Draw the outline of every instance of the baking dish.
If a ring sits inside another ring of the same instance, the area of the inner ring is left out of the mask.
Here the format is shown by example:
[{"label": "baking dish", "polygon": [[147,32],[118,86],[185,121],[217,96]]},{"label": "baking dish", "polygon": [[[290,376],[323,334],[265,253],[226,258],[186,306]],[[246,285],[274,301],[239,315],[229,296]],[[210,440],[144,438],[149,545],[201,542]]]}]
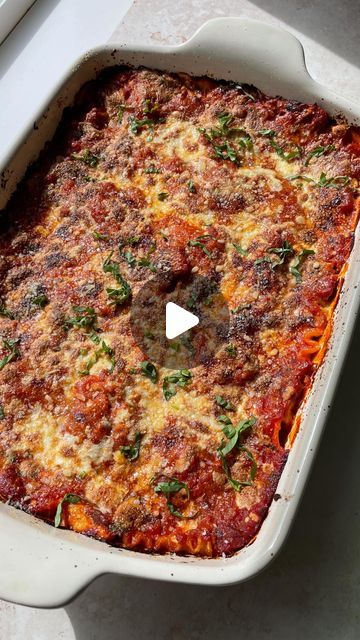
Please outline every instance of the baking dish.
[{"label": "baking dish", "polygon": [[[59,606],[72,597],[91,580],[102,573],[110,572],[173,581],[212,585],[230,584],[247,579],[263,569],[280,548],[288,531],[301,495],[324,424],[326,415],[344,359],[359,305],[358,279],[360,255],[358,233],[335,315],[333,333],[325,359],[315,378],[311,392],[303,405],[301,425],[279,483],[277,495],[255,541],[230,558],[206,559],[148,555],[115,548],[69,531],[58,530],[30,516],[5,505],[0,505],[0,543],[2,551],[0,563],[0,597],[24,604],[47,607]],[[39,119],[30,125],[21,140],[15,141],[10,155],[3,161],[1,207],[5,204],[29,163],[36,157],[46,141],[51,137],[60,119],[64,107],[70,104],[78,88],[104,67],[115,64],[143,65],[168,71],[182,71],[253,84],[270,95],[276,94],[306,102],[317,102],[334,115],[340,112],[353,122],[360,119],[360,109],[314,82],[307,73],[301,45],[293,36],[277,28],[254,21],[234,18],[223,18],[208,22],[186,44],[176,47],[130,46],[114,48],[106,46],[85,54],[59,83],[54,93],[39,110]]]}]

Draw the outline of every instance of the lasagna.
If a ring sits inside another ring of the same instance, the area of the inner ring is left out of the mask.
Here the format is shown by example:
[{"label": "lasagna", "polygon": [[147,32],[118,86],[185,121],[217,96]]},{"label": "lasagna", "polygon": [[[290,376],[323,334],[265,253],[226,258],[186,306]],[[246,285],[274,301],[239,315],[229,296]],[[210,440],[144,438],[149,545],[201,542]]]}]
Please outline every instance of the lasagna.
[{"label": "lasagna", "polygon": [[[326,350],[334,310],[353,242],[359,209],[360,130],[330,116],[319,106],[265,95],[254,87],[150,70],[113,67],[82,88],[51,141],[21,183],[0,219],[0,500],[51,523],[124,548],[146,552],[187,554],[208,557],[230,556],[254,539],[267,513],[299,424],[301,405]],[[131,327],[131,310],[139,293],[156,278],[165,283],[158,296],[199,278],[217,283],[213,292],[199,289],[187,304],[195,314],[202,304],[211,309],[220,294],[229,309],[229,326],[219,349],[205,356],[202,332],[171,343],[175,359],[171,367],[148,357],[147,342],[159,338],[148,329],[140,341]],[[191,350],[196,366],[176,366],[176,356]]]}]

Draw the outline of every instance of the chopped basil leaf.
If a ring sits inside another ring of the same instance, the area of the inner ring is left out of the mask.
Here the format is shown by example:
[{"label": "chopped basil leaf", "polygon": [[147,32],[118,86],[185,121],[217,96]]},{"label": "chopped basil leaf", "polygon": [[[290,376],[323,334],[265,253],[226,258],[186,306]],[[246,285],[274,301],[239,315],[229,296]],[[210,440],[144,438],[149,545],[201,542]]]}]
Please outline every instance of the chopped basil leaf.
[{"label": "chopped basil leaf", "polygon": [[128,460],[133,461],[137,459],[139,457],[141,440],[142,436],[140,432],[136,432],[135,436],[135,440],[134,444],[125,445],[120,448],[121,452]]},{"label": "chopped basil leaf", "polygon": [[83,155],[77,154],[72,154],[72,159],[79,160],[83,162],[87,165],[94,168],[99,164],[100,158],[92,153],[89,149],[85,149],[82,154]]},{"label": "chopped basil leaf", "polygon": [[68,493],[64,495],[64,496],[57,506],[54,522],[54,526],[57,528],[60,526],[62,514],[62,509],[64,504],[66,503],[71,504],[75,504],[80,502],[82,498],[76,494]]},{"label": "chopped basil leaf", "polygon": [[271,263],[272,265],[272,261],[268,256],[264,256],[259,258],[254,261],[254,265],[257,265],[263,263]]},{"label": "chopped basil leaf", "polygon": [[155,112],[158,111],[159,107],[157,103],[152,103],[150,99],[145,99],[144,101],[144,105],[143,110],[144,114],[150,114]]},{"label": "chopped basil leaf", "polygon": [[140,266],[149,268],[151,272],[157,272],[157,268],[155,264],[151,261],[149,257],[153,252],[155,249],[154,245],[147,253],[146,255],[138,260],[138,265]]},{"label": "chopped basil leaf", "polygon": [[141,236],[137,235],[135,236],[129,236],[125,238],[122,238],[119,243],[119,250],[121,250],[125,245],[133,246],[139,243],[141,239]]},{"label": "chopped basil leaf", "polygon": [[165,377],[163,380],[163,393],[167,402],[171,397],[175,396],[177,392],[176,385],[181,388],[183,388],[188,385],[191,381],[192,375],[190,371],[186,369],[184,369]]},{"label": "chopped basil leaf", "polygon": [[0,316],[9,318],[10,319],[14,319],[14,317],[13,313],[8,310],[3,302],[0,299]]},{"label": "chopped basil leaf", "polygon": [[191,516],[185,516],[178,510],[176,508],[170,500],[166,500],[168,501],[166,502],[169,512],[174,516],[183,519],[190,519],[195,517],[197,515],[195,514]]},{"label": "chopped basil leaf", "polygon": [[331,187],[338,188],[344,186],[346,186],[350,181],[350,177],[341,175],[333,177],[328,178],[324,172],[321,172],[319,180],[317,184],[321,187]]},{"label": "chopped basil leaf", "polygon": [[120,125],[121,124],[123,119],[124,112],[129,108],[126,104],[122,103],[118,106],[117,118]]},{"label": "chopped basil leaf", "polygon": [[244,451],[247,457],[251,460],[252,464],[249,475],[249,480],[245,481],[238,481],[233,478],[231,474],[230,469],[225,456],[222,451],[218,450],[222,463],[223,469],[228,481],[231,486],[235,491],[240,492],[244,486],[252,486],[256,474],[257,468],[257,464],[251,452],[245,447],[241,447],[240,450]]},{"label": "chopped basil leaf", "polygon": [[283,264],[286,258],[294,253],[294,249],[286,239],[283,243],[282,247],[272,247],[267,249],[267,252],[275,254],[279,257],[279,261],[276,263],[274,263],[274,267],[278,266]]},{"label": "chopped basil leaf", "polygon": [[238,139],[239,146],[243,149],[246,150],[251,151],[253,148],[253,142],[251,136],[245,132],[243,133],[242,133]]},{"label": "chopped basil leaf", "polygon": [[271,129],[263,129],[259,130],[260,135],[265,136],[263,137],[273,138],[276,134],[277,133],[273,130]]},{"label": "chopped basil leaf", "polygon": [[[184,482],[180,481],[176,478],[172,478],[167,482],[159,482],[154,488],[155,493],[161,493],[166,496],[170,496],[177,493],[182,490],[184,490],[186,495],[186,499],[189,500],[190,496],[188,485]],[[166,503],[169,511],[171,514],[179,518],[186,519],[190,519],[194,518],[198,514],[194,514],[190,516],[186,516],[176,509],[176,508],[169,498],[168,498]]]},{"label": "chopped basil leaf", "polygon": [[153,333],[149,331],[144,331],[144,337],[148,338],[149,339],[153,340],[155,337]]},{"label": "chopped basil leaf", "polygon": [[271,146],[276,152],[278,156],[287,161],[289,161],[295,158],[299,158],[301,155],[301,150],[298,146],[297,148],[286,153],[285,149],[277,144],[274,138],[276,137],[276,131],[269,129],[263,129],[258,132],[263,136],[267,137]]},{"label": "chopped basil leaf", "polygon": [[245,256],[248,255],[248,250],[245,249],[241,247],[242,246],[234,243],[232,243],[232,245],[235,249],[241,256]]},{"label": "chopped basil leaf", "polygon": [[125,303],[131,296],[131,288],[130,286],[120,273],[119,264],[111,259],[114,252],[111,252],[104,262],[103,265],[103,271],[106,273],[111,273],[117,282],[120,286],[120,289],[110,288],[106,288],[106,292],[111,300],[111,304],[117,305],[121,305]]},{"label": "chopped basil leaf", "polygon": [[229,142],[224,143],[219,145],[213,145],[213,149],[215,153],[215,157],[225,160],[229,160],[234,163],[238,163],[238,156],[236,150],[231,146]]},{"label": "chopped basil leaf", "polygon": [[131,268],[133,268],[135,267],[137,263],[136,259],[130,251],[126,251],[122,254],[121,254],[124,259]]},{"label": "chopped basil leaf", "polygon": [[317,158],[330,152],[334,150],[335,150],[335,145],[332,144],[328,145],[315,147],[312,151],[309,152],[305,161],[305,166],[308,166],[312,158],[316,157]]},{"label": "chopped basil leaf", "polygon": [[222,408],[229,411],[234,411],[235,409],[234,405],[223,397],[219,395],[218,394],[215,398],[216,403]]},{"label": "chopped basil leaf", "polygon": [[39,294],[31,299],[31,304],[32,304],[41,308],[45,307],[49,302],[49,300],[46,294]]},{"label": "chopped basil leaf", "polygon": [[323,171],[320,175],[318,182],[310,176],[306,176],[302,174],[297,174],[288,176],[288,179],[292,181],[295,180],[300,180],[312,183],[319,187],[325,187],[340,188],[347,185],[350,181],[350,177],[340,175],[328,178]]},{"label": "chopped basil leaf", "polygon": [[2,340],[3,344],[3,348],[8,352],[0,361],[0,371],[9,363],[13,360],[20,356],[20,352],[17,346],[21,339],[7,339],[3,338]]},{"label": "chopped basil leaf", "polygon": [[270,263],[273,270],[274,269],[283,264],[286,258],[291,256],[294,252],[293,248],[286,239],[283,243],[282,247],[271,247],[266,250],[268,254],[269,253],[275,254],[278,258],[277,262],[272,260],[267,256],[264,256],[255,260],[253,265],[257,265],[263,263]]},{"label": "chopped basil leaf", "polygon": [[5,419],[6,415],[5,417],[5,412],[3,407],[0,403],[0,420],[1,420]]},{"label": "chopped basil leaf", "polygon": [[154,126],[154,122],[150,119],[146,118],[142,119],[137,119],[133,116],[129,116],[130,129],[131,133],[137,135],[144,127],[148,127],[151,132],[153,131]]},{"label": "chopped basil leaf", "polygon": [[[231,485],[234,490],[239,491],[245,486],[248,486],[252,484],[257,470],[257,465],[253,456],[249,450],[242,445],[242,435],[256,423],[256,418],[253,416],[240,422],[237,426],[234,426],[229,417],[224,415],[218,418],[218,421],[224,425],[222,429],[224,434],[228,440],[227,441],[223,441],[218,449],[218,452],[222,462],[223,469],[230,485]],[[243,451],[252,463],[249,476],[249,480],[240,482],[232,478],[228,463],[225,457],[236,447],[238,447],[240,451]]]},{"label": "chopped basil leaf", "polygon": [[164,201],[168,198],[169,194],[166,192],[162,192],[158,193],[158,197],[157,195],[159,201]]},{"label": "chopped basil leaf", "polygon": [[298,255],[289,270],[290,272],[295,278],[297,284],[301,283],[302,279],[300,268],[304,260],[307,256],[314,255],[316,251],[308,249],[303,249]]},{"label": "chopped basil leaf", "polygon": [[187,244],[188,246],[193,247],[197,247],[201,248],[204,253],[209,257],[212,258],[212,254],[210,252],[205,246],[203,242],[201,241],[202,239],[211,238],[211,236],[207,234],[201,235],[194,239],[189,240]]},{"label": "chopped basil leaf", "polygon": [[155,384],[157,381],[158,377],[158,373],[156,368],[154,364],[153,364],[149,361],[144,361],[140,363],[140,365],[141,371],[144,376],[148,378]]},{"label": "chopped basil leaf", "polygon": [[190,179],[187,183],[188,189],[190,193],[196,193],[196,188],[193,181],[191,180]]},{"label": "chopped basil leaf", "polygon": [[[109,357],[111,366],[110,367],[109,372],[112,373],[115,367],[115,353],[113,349],[107,345],[105,341],[101,341],[101,345],[99,349],[95,351],[94,355],[90,358],[86,364],[84,369],[80,371],[80,375],[89,375],[91,368],[99,361],[100,357],[104,354]],[[100,343],[100,338],[95,334],[89,337],[96,343]]]},{"label": "chopped basil leaf", "polygon": [[95,230],[93,233],[93,238],[96,240],[108,240],[109,236],[105,234],[102,234]]},{"label": "chopped basil leaf", "polygon": [[97,316],[94,308],[90,307],[83,306],[73,305],[73,311],[77,314],[72,318],[66,319],[64,325],[65,329],[69,329],[72,327],[87,329],[91,328],[95,328],[97,321]]},{"label": "chopped basil leaf", "polygon": [[218,450],[225,456],[229,454],[236,445],[238,445],[244,432],[251,428],[256,422],[256,418],[253,416],[240,422],[237,426],[234,426],[232,422],[228,417],[223,415],[218,418],[218,421],[224,425],[222,429],[224,434],[228,439],[228,441],[223,441]]},{"label": "chopped basil leaf", "polygon": [[186,483],[182,482],[175,478],[171,478],[168,482],[160,482],[154,487],[155,493],[162,493],[166,495],[176,493],[183,489],[185,490],[187,498],[189,498],[189,491],[188,487]]},{"label": "chopped basil leaf", "polygon": [[189,309],[193,309],[196,305],[197,301],[197,298],[193,293],[188,300],[187,299],[186,303]]},{"label": "chopped basil leaf", "polygon": [[143,172],[146,174],[156,174],[161,173],[161,169],[157,168],[153,165],[151,165],[147,168],[145,168]]},{"label": "chopped basil leaf", "polygon": [[233,122],[233,116],[227,112],[223,112],[218,115],[219,126],[208,129],[200,128],[199,130],[211,144],[215,154],[215,158],[219,158],[223,160],[229,160],[236,164],[240,164],[240,158],[239,153],[234,146],[230,144],[230,140],[238,143],[239,149],[242,153],[246,150],[251,150],[253,146],[251,138],[247,132],[242,129],[231,126]]},{"label": "chopped basil leaf", "polygon": [[230,344],[225,347],[226,352],[228,353],[230,357],[235,357],[237,354],[237,350],[236,346],[230,343]]}]

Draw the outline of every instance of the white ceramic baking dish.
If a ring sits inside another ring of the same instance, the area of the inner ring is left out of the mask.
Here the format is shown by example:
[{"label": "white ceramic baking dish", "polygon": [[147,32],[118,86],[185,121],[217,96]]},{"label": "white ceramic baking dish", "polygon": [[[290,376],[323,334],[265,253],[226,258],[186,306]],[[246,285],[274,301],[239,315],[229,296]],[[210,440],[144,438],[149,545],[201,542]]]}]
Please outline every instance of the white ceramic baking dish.
[{"label": "white ceramic baking dish", "polygon": [[[95,577],[108,572],[172,581],[211,585],[224,585],[246,580],[264,568],[280,549],[292,521],[310,469],[349,343],[359,305],[359,275],[360,249],[357,235],[335,317],[333,333],[325,360],[315,378],[312,391],[303,406],[301,425],[276,491],[282,498],[274,501],[255,541],[229,559],[203,559],[150,555],[114,548],[72,532],[54,528],[9,506],[0,504],[0,598],[28,605],[47,607],[58,606],[70,599]],[[259,22],[235,18],[224,18],[209,21],[186,43],[178,47],[130,46],[114,48],[107,46],[88,53],[61,79],[55,92],[39,110],[39,118],[35,125],[32,121],[22,139],[15,141],[11,155],[5,161],[2,176],[2,192],[0,206],[4,205],[29,162],[36,157],[47,139],[51,137],[61,117],[63,108],[71,103],[77,89],[105,66],[121,63],[140,65],[170,71],[179,71],[253,84],[269,94],[322,104],[331,114],[343,113],[350,121],[360,121],[360,109],[318,84],[309,76],[305,66],[302,46],[297,39],[285,31]]]}]

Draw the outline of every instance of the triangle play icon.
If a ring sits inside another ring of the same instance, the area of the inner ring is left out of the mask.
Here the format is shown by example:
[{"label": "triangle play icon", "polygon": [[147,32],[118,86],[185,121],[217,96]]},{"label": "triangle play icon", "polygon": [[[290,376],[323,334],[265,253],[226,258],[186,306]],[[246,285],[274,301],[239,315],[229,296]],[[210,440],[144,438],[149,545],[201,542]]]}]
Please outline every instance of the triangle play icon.
[{"label": "triangle play icon", "polygon": [[195,315],[174,303],[170,302],[166,304],[166,337],[169,339],[173,339],[187,331],[195,326],[199,323],[199,318]]}]

